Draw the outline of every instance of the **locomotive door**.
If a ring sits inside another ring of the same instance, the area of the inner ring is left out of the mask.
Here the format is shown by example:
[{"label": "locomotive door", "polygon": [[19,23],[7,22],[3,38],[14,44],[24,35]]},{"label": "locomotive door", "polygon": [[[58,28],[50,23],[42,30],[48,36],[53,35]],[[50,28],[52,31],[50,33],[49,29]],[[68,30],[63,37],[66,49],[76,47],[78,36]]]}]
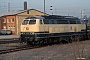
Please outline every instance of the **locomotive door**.
[{"label": "locomotive door", "polygon": [[45,26],[44,24],[44,32],[49,32],[49,27],[47,23]]},{"label": "locomotive door", "polygon": [[43,28],[44,32],[49,32],[49,25],[47,24],[43,21],[42,20],[43,24]]},{"label": "locomotive door", "polygon": [[48,34],[48,24],[45,24],[43,20],[39,20],[42,21],[42,24],[39,26],[43,27],[41,28],[45,34],[47,32]]}]

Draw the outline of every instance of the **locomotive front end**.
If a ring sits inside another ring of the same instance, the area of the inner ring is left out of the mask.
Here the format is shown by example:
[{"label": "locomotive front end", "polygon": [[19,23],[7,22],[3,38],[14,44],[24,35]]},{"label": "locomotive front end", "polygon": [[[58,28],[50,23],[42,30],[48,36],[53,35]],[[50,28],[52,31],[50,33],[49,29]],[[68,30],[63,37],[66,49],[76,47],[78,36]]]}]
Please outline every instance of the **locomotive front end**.
[{"label": "locomotive front end", "polygon": [[35,44],[33,43],[39,39],[40,41],[40,38],[37,39],[37,35],[38,35],[40,31],[39,27],[40,21],[41,20],[43,19],[35,16],[36,17],[30,17],[32,16],[28,17],[25,19],[24,20],[21,25],[21,29],[20,38],[21,42],[32,44]]}]

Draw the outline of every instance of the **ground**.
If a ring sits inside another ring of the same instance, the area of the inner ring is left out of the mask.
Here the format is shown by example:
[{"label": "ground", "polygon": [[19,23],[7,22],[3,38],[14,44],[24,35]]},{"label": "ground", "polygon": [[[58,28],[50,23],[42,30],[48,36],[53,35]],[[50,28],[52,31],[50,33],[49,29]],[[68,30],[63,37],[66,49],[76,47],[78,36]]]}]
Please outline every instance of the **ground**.
[{"label": "ground", "polygon": [[0,55],[0,60],[77,60],[77,58],[85,58],[86,60],[90,60],[90,42],[88,39],[87,41],[77,42],[75,42],[67,44],[57,44],[50,46],[43,47],[39,48],[26,50],[15,52],[10,53],[6,54],[4,54]]}]

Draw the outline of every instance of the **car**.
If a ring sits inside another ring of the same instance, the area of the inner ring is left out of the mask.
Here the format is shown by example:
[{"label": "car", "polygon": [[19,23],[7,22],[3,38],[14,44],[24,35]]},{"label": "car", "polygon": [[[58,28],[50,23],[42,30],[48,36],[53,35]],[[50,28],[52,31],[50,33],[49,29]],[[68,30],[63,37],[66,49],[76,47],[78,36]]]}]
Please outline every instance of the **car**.
[{"label": "car", "polygon": [[12,33],[12,31],[11,30],[3,29],[1,31],[2,36],[3,35],[11,35]]}]

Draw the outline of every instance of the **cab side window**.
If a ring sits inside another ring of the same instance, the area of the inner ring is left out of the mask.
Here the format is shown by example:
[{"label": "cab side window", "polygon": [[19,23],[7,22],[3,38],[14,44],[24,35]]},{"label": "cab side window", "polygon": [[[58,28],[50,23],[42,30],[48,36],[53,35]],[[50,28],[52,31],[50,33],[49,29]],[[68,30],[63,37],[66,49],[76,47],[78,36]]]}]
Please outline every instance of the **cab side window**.
[{"label": "cab side window", "polygon": [[43,24],[42,21],[43,20],[40,20],[40,24]]},{"label": "cab side window", "polygon": [[24,25],[28,24],[28,21],[30,20],[24,20],[22,23],[22,25]]}]

